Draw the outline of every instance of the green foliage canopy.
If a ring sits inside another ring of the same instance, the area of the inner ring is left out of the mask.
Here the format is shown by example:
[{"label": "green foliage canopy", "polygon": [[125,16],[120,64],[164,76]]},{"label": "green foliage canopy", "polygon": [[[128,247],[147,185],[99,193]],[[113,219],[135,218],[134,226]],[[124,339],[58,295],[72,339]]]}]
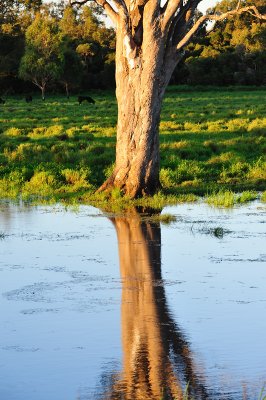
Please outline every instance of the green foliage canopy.
[{"label": "green foliage canopy", "polygon": [[44,100],[45,89],[48,82],[58,79],[63,70],[64,58],[64,41],[62,32],[59,31],[56,19],[45,13],[38,13],[33,22],[26,31],[26,42],[25,53],[21,61],[19,72],[20,76],[24,79],[29,80],[42,90],[42,96]]}]

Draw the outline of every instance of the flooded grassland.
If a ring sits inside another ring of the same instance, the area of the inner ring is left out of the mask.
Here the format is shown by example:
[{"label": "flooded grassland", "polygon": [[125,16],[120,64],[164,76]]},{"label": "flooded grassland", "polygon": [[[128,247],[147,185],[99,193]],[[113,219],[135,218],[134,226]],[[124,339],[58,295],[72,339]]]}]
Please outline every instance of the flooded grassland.
[{"label": "flooded grassland", "polygon": [[165,208],[162,213],[170,213],[175,216],[175,223],[165,225],[134,210],[120,215],[106,215],[93,207],[81,206],[77,209],[67,209],[61,206],[31,206],[1,202],[0,210],[0,398],[4,400],[40,400],[109,399],[144,400],[180,399],[184,397],[191,399],[258,399],[266,377],[266,306],[265,205],[257,201],[227,210],[214,208],[202,203],[186,204]]}]

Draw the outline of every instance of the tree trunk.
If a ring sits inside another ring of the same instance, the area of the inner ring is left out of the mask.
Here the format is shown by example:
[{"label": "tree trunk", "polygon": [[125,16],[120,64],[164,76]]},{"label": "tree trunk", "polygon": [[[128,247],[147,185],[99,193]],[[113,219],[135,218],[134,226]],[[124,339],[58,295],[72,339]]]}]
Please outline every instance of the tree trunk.
[{"label": "tree trunk", "polygon": [[67,82],[65,82],[65,87],[67,99],[69,99],[69,87]]},{"label": "tree trunk", "polygon": [[43,101],[45,101],[45,86],[44,84],[41,88],[42,98]]},{"label": "tree trunk", "polygon": [[111,177],[101,186],[100,191],[111,189],[115,187],[121,189],[123,193],[133,198],[145,195],[152,195],[160,188],[159,173],[160,162],[159,153],[159,126],[162,101],[164,93],[172,72],[171,68],[165,69],[165,51],[164,41],[156,29],[146,30],[146,34],[143,38],[141,46],[131,43],[130,39],[121,26],[117,26],[116,65],[116,94],[118,105],[118,114],[116,160],[115,168]]},{"label": "tree trunk", "polygon": [[161,106],[161,99],[159,91],[158,82],[154,81],[150,78],[146,81],[146,85],[140,85],[142,71],[140,70],[139,75],[132,77],[126,74],[121,78],[123,83],[117,90],[118,110],[117,142],[116,151],[116,163],[115,170],[110,180],[106,183],[119,188],[126,194],[132,197],[136,197],[140,195],[152,194],[160,187],[159,180],[159,125]]}]

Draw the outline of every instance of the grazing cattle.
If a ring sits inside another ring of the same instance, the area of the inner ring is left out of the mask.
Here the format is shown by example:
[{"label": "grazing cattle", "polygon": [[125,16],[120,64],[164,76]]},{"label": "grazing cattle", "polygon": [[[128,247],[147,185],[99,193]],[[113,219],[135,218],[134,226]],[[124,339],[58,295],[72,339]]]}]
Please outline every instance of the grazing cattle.
[{"label": "grazing cattle", "polygon": [[32,102],[33,99],[31,95],[25,97],[25,101],[28,103]]},{"label": "grazing cattle", "polygon": [[0,99],[0,104],[5,104],[5,99],[4,101],[1,97]]},{"label": "grazing cattle", "polygon": [[93,99],[89,96],[78,96],[78,101],[80,106],[83,101],[87,101],[89,103],[95,104],[95,100]]}]

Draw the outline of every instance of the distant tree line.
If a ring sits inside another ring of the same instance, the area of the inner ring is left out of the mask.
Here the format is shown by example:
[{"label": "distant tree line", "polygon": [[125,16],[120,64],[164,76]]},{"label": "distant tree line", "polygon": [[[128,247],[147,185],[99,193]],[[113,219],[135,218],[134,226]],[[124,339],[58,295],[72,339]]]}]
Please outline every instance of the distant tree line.
[{"label": "distant tree line", "polygon": [[[204,36],[202,30],[190,45],[182,63],[175,72],[172,82],[196,85],[266,85],[266,23],[256,19],[247,13],[231,19],[227,19],[216,24],[214,31],[210,26],[204,28],[210,30],[208,35]],[[232,7],[232,2],[237,7],[237,0],[222,0],[211,12],[225,12]],[[250,5],[254,5],[259,9],[262,14],[266,13],[266,0],[243,0],[240,6]]]},{"label": "distant tree line", "polygon": [[47,86],[50,90],[59,91],[65,90],[67,97],[71,91],[86,90],[92,88],[103,88],[114,87],[115,32],[113,28],[107,28],[103,22],[104,18],[97,7],[91,7],[85,6],[80,9],[74,9],[61,3],[42,4],[40,0],[4,0],[0,5],[0,93],[14,92],[16,93],[33,91],[36,87],[40,90],[44,99]]},{"label": "distant tree line", "polygon": [[[70,92],[85,91],[92,88],[103,88],[114,87],[115,53],[115,30],[104,25],[104,17],[97,6],[85,6],[77,9],[67,6],[64,2],[43,4],[41,0],[2,0],[0,4],[0,94],[30,92],[39,89],[44,99],[47,87],[57,92],[64,90],[68,97]],[[173,75],[172,83],[199,85],[266,85],[266,24],[254,19],[251,15],[246,14],[236,18],[219,22],[213,31],[210,25],[201,29],[210,31],[206,37],[201,30],[188,48],[183,61]],[[262,13],[266,13],[265,0],[243,0],[242,3],[249,4],[254,3]],[[215,11],[225,12],[236,0],[224,0],[215,7]]]}]

